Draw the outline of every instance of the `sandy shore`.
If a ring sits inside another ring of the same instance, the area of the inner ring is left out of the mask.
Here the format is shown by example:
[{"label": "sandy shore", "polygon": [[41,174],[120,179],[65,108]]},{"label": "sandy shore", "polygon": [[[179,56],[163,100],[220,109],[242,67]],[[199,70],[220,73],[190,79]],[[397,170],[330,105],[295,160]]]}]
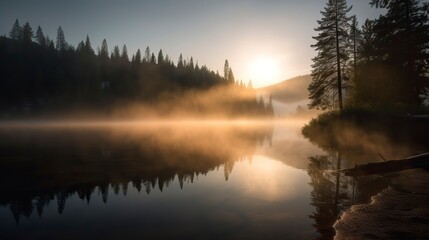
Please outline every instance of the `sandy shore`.
[{"label": "sandy shore", "polygon": [[429,171],[419,170],[405,171],[387,176],[392,179],[392,183],[389,187],[372,197],[371,203],[367,204],[355,205],[342,214],[341,218],[333,225],[336,232],[335,240],[352,239],[429,239]]}]

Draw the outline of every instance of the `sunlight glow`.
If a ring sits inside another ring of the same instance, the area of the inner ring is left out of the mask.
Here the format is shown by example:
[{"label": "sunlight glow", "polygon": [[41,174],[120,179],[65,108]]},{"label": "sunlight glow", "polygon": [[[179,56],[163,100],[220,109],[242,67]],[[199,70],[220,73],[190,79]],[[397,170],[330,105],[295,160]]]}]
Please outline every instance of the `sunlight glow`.
[{"label": "sunlight glow", "polygon": [[278,60],[274,58],[266,57],[256,58],[253,62],[250,63],[249,68],[250,75],[256,86],[268,85],[278,81],[281,80],[280,73],[281,75],[279,59]]},{"label": "sunlight glow", "polygon": [[235,179],[243,189],[244,193],[255,198],[262,199],[266,201],[277,201],[296,197],[303,185],[307,186],[308,185],[302,184],[308,182],[307,175],[300,170],[295,169],[273,159],[259,155],[254,155],[252,158],[251,164],[247,165],[244,163],[239,168],[235,168],[230,177],[232,181]]}]

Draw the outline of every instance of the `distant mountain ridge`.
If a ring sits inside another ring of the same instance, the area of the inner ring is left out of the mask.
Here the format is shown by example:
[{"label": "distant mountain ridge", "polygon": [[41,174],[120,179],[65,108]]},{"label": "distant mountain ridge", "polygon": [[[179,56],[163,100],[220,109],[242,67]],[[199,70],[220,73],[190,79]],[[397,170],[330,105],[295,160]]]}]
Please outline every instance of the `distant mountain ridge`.
[{"label": "distant mountain ridge", "polygon": [[304,75],[289,79],[279,83],[265,87],[257,89],[257,92],[264,95],[272,95],[273,99],[283,103],[294,103],[303,101],[308,100],[308,91],[307,89],[312,79],[311,75]]}]

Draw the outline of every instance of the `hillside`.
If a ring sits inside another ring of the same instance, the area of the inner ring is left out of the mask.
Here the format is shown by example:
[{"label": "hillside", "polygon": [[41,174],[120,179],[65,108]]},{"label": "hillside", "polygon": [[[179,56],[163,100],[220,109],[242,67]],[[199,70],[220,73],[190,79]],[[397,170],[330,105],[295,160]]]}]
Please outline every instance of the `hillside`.
[{"label": "hillside", "polygon": [[305,75],[304,76],[300,76],[272,85],[262,88],[258,89],[259,94],[267,95],[272,95],[273,99],[283,103],[288,103],[288,104],[292,103],[301,102],[308,99],[308,92],[307,88],[311,81],[311,75]]}]

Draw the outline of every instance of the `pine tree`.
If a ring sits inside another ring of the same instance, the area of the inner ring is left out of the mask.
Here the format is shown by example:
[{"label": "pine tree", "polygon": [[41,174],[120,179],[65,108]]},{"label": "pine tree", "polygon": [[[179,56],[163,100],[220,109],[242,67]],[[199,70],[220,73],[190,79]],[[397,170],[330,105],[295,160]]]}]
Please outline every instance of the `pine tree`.
[{"label": "pine tree", "polygon": [[328,0],[327,5],[321,13],[323,17],[318,23],[320,25],[314,30],[320,33],[316,37],[312,37],[318,42],[313,46],[316,50],[318,55],[313,59],[313,66],[312,75],[313,79],[308,89],[310,93],[310,101],[309,108],[325,109],[329,107],[334,107],[334,99],[337,98],[340,111],[343,111],[342,82],[343,70],[342,66],[347,63],[349,56],[348,51],[349,39],[348,32],[350,19],[346,14],[352,9],[347,6],[346,0]]},{"label": "pine tree", "polygon": [[141,63],[141,53],[140,49],[138,49],[135,55],[134,62],[137,63]]},{"label": "pine tree", "polygon": [[113,56],[112,60],[116,60],[116,61],[120,59],[120,53],[119,46],[115,45],[113,52]]},{"label": "pine tree", "polygon": [[190,58],[189,67],[190,69],[194,69],[194,64],[193,57]]},{"label": "pine tree", "polygon": [[88,54],[94,55],[94,50],[92,48],[90,41],[89,36],[87,35],[85,43],[85,52]]},{"label": "pine tree", "polygon": [[162,64],[164,62],[164,58],[163,54],[162,49],[160,49],[158,55],[158,64]]},{"label": "pine tree", "polygon": [[234,84],[235,82],[235,80],[233,72],[231,68],[229,68],[229,71],[227,77],[228,75],[228,79],[227,79],[229,83]]},{"label": "pine tree", "polygon": [[360,38],[358,50],[358,55],[362,62],[368,62],[376,58],[375,42],[374,21],[370,20],[367,19],[363,25],[362,28],[362,37]]},{"label": "pine tree", "polygon": [[17,18],[9,34],[10,38],[16,40],[20,40],[21,38],[21,36],[22,30],[18,20]]},{"label": "pine tree", "polygon": [[80,41],[76,49],[76,52],[80,53],[84,53],[85,51],[85,44],[82,40],[81,43]]},{"label": "pine tree", "polygon": [[155,53],[152,53],[150,61],[151,64],[156,64],[156,58],[154,54]]},{"label": "pine tree", "polygon": [[107,59],[109,57],[108,46],[106,39],[103,39],[101,46],[100,52],[99,56],[104,59]]},{"label": "pine tree", "polygon": [[227,80],[229,79],[229,76],[228,76],[230,69],[228,60],[226,58],[224,65],[224,79]]},{"label": "pine tree", "polygon": [[128,63],[129,59],[126,45],[123,45],[121,56],[121,58],[123,61],[127,61]]},{"label": "pine tree", "polygon": [[57,32],[56,49],[61,52],[64,52],[67,48],[67,42],[66,42],[64,33],[61,27],[62,26],[60,26],[57,31]]},{"label": "pine tree", "polygon": [[39,45],[43,46],[47,46],[46,45],[45,37],[42,30],[40,26],[38,26],[36,33],[36,41]]},{"label": "pine tree", "polygon": [[145,50],[145,55],[143,59],[143,62],[148,63],[150,62],[151,54],[150,48],[148,46]]},{"label": "pine tree", "polygon": [[21,37],[23,42],[29,43],[32,42],[32,38],[34,37],[34,33],[29,23],[27,22],[22,28],[22,34],[21,32],[22,36]]},{"label": "pine tree", "polygon": [[177,67],[179,68],[183,68],[184,67],[183,58],[182,54],[180,54],[178,61]]}]

